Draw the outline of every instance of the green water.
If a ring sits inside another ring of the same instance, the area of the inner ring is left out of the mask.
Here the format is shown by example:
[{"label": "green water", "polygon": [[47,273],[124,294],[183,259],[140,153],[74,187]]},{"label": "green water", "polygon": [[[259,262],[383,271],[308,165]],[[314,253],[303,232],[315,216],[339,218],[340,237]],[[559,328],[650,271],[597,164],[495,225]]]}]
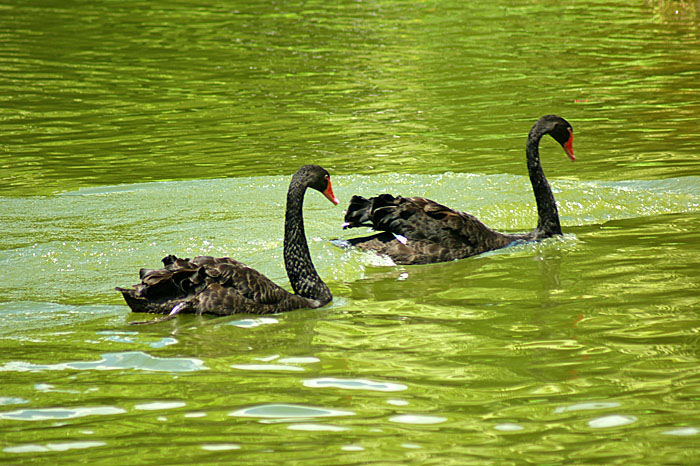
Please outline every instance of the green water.
[{"label": "green water", "polygon": [[[54,0],[0,4],[0,319],[0,462],[11,464],[695,464],[700,453],[700,266],[700,151],[700,7],[691,2],[650,1],[330,2],[58,2]],[[164,254],[233,256],[289,287],[281,258],[284,198],[290,175],[304,163],[318,163],[330,171],[339,208],[312,191],[305,201],[306,228],[314,263],[335,297],[330,306],[275,316],[183,317],[157,325],[139,327],[114,287],[135,284],[139,267],[156,267]],[[542,141],[541,160],[560,206],[564,236],[451,263],[397,268],[372,255],[335,249],[327,240],[365,232],[341,230],[343,207],[353,194],[423,195],[478,216],[489,226],[509,232],[529,230],[537,220],[524,160],[525,137],[533,121],[548,112],[563,116],[574,126],[574,164],[552,140]]]}]

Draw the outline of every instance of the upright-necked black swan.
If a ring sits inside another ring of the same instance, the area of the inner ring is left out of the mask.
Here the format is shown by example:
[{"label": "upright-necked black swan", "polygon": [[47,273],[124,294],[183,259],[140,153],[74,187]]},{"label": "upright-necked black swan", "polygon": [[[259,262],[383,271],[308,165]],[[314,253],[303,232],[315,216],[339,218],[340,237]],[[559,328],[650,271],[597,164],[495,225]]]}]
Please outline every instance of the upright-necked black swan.
[{"label": "upright-necked black swan", "polygon": [[199,256],[191,260],[169,255],[162,260],[165,267],[160,269],[140,269],[141,282],[132,289],[115,288],[121,292],[132,311],[169,315],[156,321],[166,320],[180,313],[227,315],[240,313],[263,314],[277,313],[302,308],[318,308],[332,301],[332,296],[329,289],[316,272],[310,256],[304,229],[302,210],[306,188],[310,187],[320,192],[334,204],[338,204],[331,187],[330,176],[326,170],[317,165],[304,165],[294,174],[290,183],[287,196],[283,253],[285,266],[294,294],[285,290],[257,271],[234,259]]},{"label": "upright-necked black swan", "polygon": [[548,134],[561,144],[570,159],[575,160],[572,147],[573,134],[571,125],[564,119],[555,115],[547,115],[538,119],[530,130],[526,146],[527,166],[537,205],[538,217],[537,227],[533,231],[523,234],[504,234],[491,230],[472,215],[454,210],[428,199],[420,197],[403,198],[385,194],[367,199],[360,196],[353,196],[345,216],[344,228],[367,226],[382,232],[371,236],[351,239],[339,243],[344,246],[352,246],[389,256],[395,263],[404,265],[432,263],[464,258],[492,250],[502,248],[518,240],[536,240],[562,234],[556,203],[541,166],[539,158],[539,142],[543,135]]}]

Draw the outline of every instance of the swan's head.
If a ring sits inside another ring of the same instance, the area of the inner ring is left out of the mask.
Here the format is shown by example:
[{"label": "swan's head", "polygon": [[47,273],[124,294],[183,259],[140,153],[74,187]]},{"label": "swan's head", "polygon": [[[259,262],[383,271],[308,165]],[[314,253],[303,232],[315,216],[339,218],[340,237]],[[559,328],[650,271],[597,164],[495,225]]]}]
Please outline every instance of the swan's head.
[{"label": "swan's head", "polygon": [[552,137],[562,146],[571,161],[575,161],[572,145],[573,139],[573,131],[571,125],[564,119],[555,115],[548,115],[540,118],[534,125],[542,128],[542,134],[548,133]]},{"label": "swan's head", "polygon": [[317,165],[305,165],[300,168],[295,175],[301,177],[306,185],[320,192],[331,202],[335,205],[338,205],[339,201],[335,197],[333,193],[329,173],[323,168]]}]

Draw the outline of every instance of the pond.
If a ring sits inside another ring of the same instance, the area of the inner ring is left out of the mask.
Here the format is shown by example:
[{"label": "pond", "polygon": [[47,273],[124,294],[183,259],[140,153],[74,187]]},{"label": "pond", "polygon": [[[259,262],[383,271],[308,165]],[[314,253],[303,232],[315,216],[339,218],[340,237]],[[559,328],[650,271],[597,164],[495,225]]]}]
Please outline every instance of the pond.
[{"label": "pond", "polygon": [[[0,286],[0,462],[11,464],[271,464],[693,464],[700,453],[700,268],[698,264],[700,241],[700,9],[693,2],[500,0],[491,3],[366,1],[338,2],[92,2],[46,0],[29,4],[13,1],[3,7],[0,91],[0,262],[4,271]],[[303,211],[312,259],[335,299],[326,307],[273,315],[185,316],[140,327],[114,287],[136,284],[140,267],[155,268],[166,254],[229,256],[248,264],[289,290],[282,257],[285,194],[292,172],[310,162],[329,170],[339,207],[310,191]],[[351,195],[399,194],[424,196],[472,214],[499,231],[526,232],[536,225],[536,210],[525,162],[526,134],[539,115],[561,114],[574,126],[574,164],[551,138],[542,140],[540,159],[558,202],[564,236],[453,262],[395,267],[382,257],[335,248],[329,241],[365,233],[340,228]]]}]

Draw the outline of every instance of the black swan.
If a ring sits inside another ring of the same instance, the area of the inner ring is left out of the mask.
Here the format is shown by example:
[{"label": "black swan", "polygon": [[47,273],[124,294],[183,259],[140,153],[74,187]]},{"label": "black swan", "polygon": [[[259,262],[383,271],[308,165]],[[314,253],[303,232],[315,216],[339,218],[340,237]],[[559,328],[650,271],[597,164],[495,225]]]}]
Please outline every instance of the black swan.
[{"label": "black swan", "polygon": [[132,311],[169,315],[154,321],[133,323],[151,323],[170,319],[179,313],[226,315],[241,313],[262,314],[278,313],[301,308],[318,308],[333,300],[329,289],[316,272],[310,256],[304,229],[302,210],[306,188],[310,187],[320,192],[334,204],[339,204],[331,189],[330,176],[326,170],[317,165],[304,165],[293,175],[288,191],[285,217],[284,254],[285,266],[294,294],[285,290],[257,271],[231,258],[215,258],[207,256],[198,256],[191,260],[177,258],[171,254],[163,259],[164,269],[141,269],[139,274],[142,281],[131,289],[118,288]]},{"label": "black swan", "polygon": [[356,247],[389,256],[395,264],[403,265],[432,263],[464,258],[503,247],[520,240],[536,240],[562,234],[556,203],[541,166],[539,158],[539,141],[547,133],[561,145],[570,159],[575,160],[572,147],[573,134],[571,125],[561,117],[554,115],[547,115],[538,119],[530,130],[526,146],[527,166],[537,205],[538,217],[537,227],[533,231],[523,234],[504,234],[491,230],[472,215],[454,210],[428,199],[417,197],[404,198],[385,194],[367,199],[360,196],[353,196],[345,216],[344,228],[367,226],[382,232],[371,236],[336,242],[343,247]]}]

